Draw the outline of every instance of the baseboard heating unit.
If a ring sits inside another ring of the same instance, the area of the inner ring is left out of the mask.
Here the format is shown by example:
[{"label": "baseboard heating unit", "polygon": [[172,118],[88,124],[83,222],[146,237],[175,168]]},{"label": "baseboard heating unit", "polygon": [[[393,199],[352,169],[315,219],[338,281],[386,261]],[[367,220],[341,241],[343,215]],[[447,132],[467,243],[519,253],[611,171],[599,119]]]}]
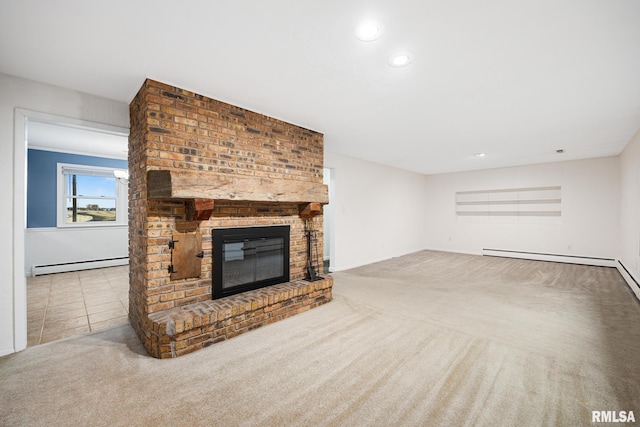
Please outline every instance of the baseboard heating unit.
[{"label": "baseboard heating unit", "polygon": [[120,258],[115,258],[95,260],[80,261],[46,265],[35,265],[31,267],[31,276],[64,272],[84,270],[117,266],[125,265],[129,264],[129,257],[122,257]]},{"label": "baseboard heating unit", "polygon": [[590,257],[573,255],[555,254],[533,252],[483,248],[482,253],[483,256],[490,256],[522,259],[555,262],[576,264],[611,267],[616,267],[616,260],[609,258]]}]

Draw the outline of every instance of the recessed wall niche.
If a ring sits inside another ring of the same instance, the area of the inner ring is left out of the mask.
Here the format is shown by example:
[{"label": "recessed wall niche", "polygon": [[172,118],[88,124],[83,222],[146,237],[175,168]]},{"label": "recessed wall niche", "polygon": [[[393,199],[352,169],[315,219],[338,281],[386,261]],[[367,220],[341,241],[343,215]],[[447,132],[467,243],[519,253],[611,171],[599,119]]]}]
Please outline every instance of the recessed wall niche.
[{"label": "recessed wall niche", "polygon": [[547,186],[543,187],[533,187],[465,191],[455,192],[455,211],[459,221],[477,222],[512,223],[516,222],[525,223],[560,223],[562,215],[562,205],[561,186]]}]

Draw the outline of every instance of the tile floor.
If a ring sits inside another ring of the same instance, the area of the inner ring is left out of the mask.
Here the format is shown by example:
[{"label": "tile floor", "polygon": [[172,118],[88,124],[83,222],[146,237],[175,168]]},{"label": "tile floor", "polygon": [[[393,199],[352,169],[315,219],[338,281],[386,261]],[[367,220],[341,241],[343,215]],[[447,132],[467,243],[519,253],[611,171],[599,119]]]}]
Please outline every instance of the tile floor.
[{"label": "tile floor", "polygon": [[129,266],[119,266],[106,268],[45,275],[27,278],[27,296],[28,346],[34,346],[81,333],[93,331],[128,322],[128,312]]}]

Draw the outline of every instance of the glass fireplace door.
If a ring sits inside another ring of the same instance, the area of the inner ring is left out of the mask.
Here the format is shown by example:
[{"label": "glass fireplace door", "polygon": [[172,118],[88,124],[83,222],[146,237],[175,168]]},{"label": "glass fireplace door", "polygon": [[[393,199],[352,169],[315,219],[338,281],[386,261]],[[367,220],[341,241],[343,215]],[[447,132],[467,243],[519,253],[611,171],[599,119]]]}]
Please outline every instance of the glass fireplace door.
[{"label": "glass fireplace door", "polygon": [[223,244],[222,287],[226,289],[280,277],[284,272],[283,262],[284,252],[284,238],[261,238],[257,240],[247,240],[240,242],[228,242]]},{"label": "glass fireplace door", "polygon": [[256,227],[221,229],[213,229],[213,298],[215,299],[253,289],[289,281],[289,262],[290,226],[272,226],[268,227]]}]

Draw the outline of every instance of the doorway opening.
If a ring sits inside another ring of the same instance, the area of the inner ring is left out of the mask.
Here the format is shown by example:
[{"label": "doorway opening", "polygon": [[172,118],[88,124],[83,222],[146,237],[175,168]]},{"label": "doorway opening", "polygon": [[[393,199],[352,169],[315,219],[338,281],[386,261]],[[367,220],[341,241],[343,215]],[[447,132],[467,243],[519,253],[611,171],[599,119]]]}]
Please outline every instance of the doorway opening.
[{"label": "doorway opening", "polygon": [[[84,332],[82,325],[91,330],[99,326],[106,327],[111,315],[119,314],[120,321],[126,322],[128,305],[128,291],[120,289],[117,301],[108,301],[104,296],[104,290],[113,290],[111,283],[128,287],[127,246],[127,225],[122,223],[120,233],[111,230],[115,244],[126,250],[117,250],[119,255],[106,258],[121,258],[110,264],[123,266],[117,271],[111,271],[108,278],[98,270],[84,270],[105,265],[88,265],[73,261],[74,266],[67,266],[64,258],[50,262],[47,257],[63,256],[69,252],[83,253],[83,244],[99,251],[111,245],[96,244],[96,239],[87,235],[101,228],[95,224],[64,228],[55,223],[38,223],[43,217],[38,218],[33,224],[28,224],[29,201],[28,192],[29,174],[29,156],[43,154],[50,159],[59,156],[72,156],[76,159],[106,159],[111,162],[120,159],[119,169],[126,168],[129,129],[16,108],[14,126],[15,143],[14,220],[14,350],[19,351],[31,345],[43,342],[43,333],[60,338],[67,332]],[[60,285],[66,283],[66,287],[78,285],[80,275],[92,281],[102,280],[102,287],[93,295],[95,306],[87,311],[86,301],[76,301],[81,295],[84,299],[89,294],[78,289],[66,291]],[[34,277],[32,267],[36,264],[41,265],[57,264],[57,271],[73,270],[75,273],[66,278],[61,274]],[[58,202],[55,189],[47,200],[47,208],[54,217]],[[31,293],[32,286],[27,286],[28,278],[48,283],[40,286],[39,295]],[[54,295],[52,288],[54,281],[61,292]],[[37,299],[46,295],[47,302]],[[55,185],[56,177],[48,177]],[[82,304],[84,313],[79,312]]]}]

